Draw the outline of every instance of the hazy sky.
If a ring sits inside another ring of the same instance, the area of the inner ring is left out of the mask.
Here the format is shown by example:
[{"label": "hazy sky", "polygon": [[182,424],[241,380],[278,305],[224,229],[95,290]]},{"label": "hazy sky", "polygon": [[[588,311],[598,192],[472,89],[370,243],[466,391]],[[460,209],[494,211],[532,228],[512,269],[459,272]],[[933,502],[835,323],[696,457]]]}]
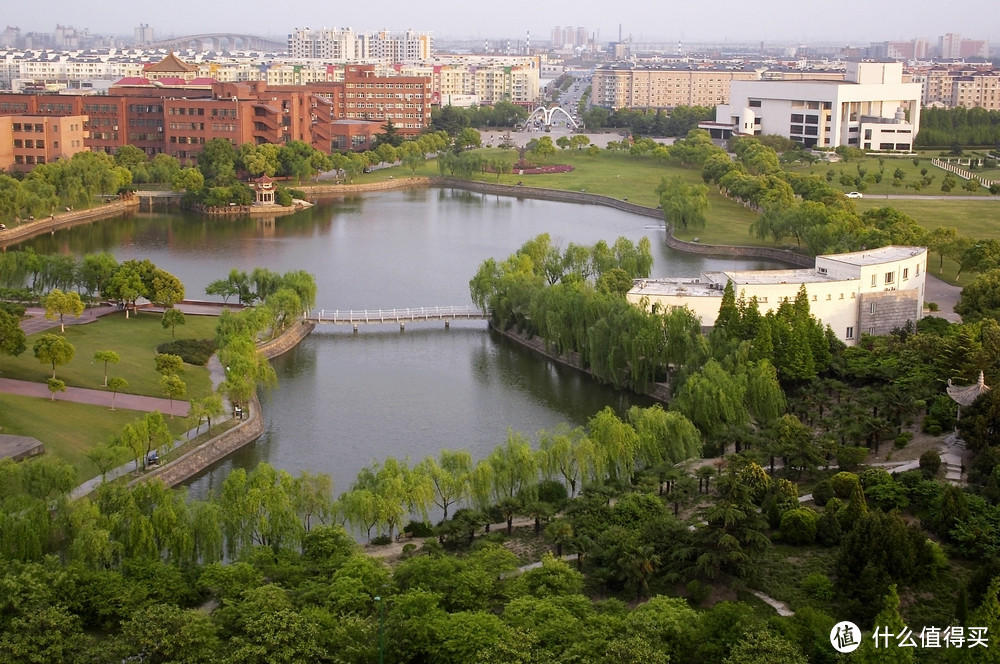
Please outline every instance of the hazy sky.
[{"label": "hazy sky", "polygon": [[294,27],[351,27],[363,31],[383,29],[430,31],[437,37],[522,39],[529,29],[533,39],[548,41],[554,26],[583,26],[603,43],[616,40],[620,23],[623,35],[639,40],[833,42],[861,42],[926,38],[935,43],[939,34],[952,31],[973,39],[1000,38],[1000,13],[986,9],[990,5],[954,5],[951,13],[938,0],[918,0],[886,6],[866,0],[839,0],[823,3],[783,0],[687,2],[664,2],[660,0],[628,0],[621,2],[586,0],[500,0],[384,0],[376,3],[317,0],[278,1],[272,0],[247,0],[218,3],[195,0],[138,1],[108,0],[5,0],[0,22],[27,31],[52,32],[57,23],[101,34],[131,34],[134,27],[145,22],[160,36],[229,31],[263,35],[286,35]]}]

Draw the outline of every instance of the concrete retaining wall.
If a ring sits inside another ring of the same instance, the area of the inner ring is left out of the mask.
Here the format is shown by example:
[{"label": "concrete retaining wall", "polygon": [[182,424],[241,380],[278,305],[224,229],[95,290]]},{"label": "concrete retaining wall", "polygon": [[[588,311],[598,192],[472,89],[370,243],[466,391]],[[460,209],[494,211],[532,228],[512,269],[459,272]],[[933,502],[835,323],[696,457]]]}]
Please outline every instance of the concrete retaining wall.
[{"label": "concrete retaining wall", "polygon": [[130,485],[137,482],[157,479],[161,480],[168,486],[175,486],[189,479],[213,464],[261,436],[264,432],[264,423],[258,398],[254,395],[247,409],[246,418],[234,427],[191,450],[179,458],[132,481]]},{"label": "concrete retaining wall", "polygon": [[300,321],[288,329],[277,338],[258,347],[258,353],[269,360],[282,354],[294,348],[298,343],[312,332],[315,327],[315,323],[309,323]]},{"label": "concrete retaining wall", "polygon": [[[201,472],[206,468],[260,437],[266,431],[258,397],[254,395],[244,414],[245,419],[229,430],[207,441],[173,461],[147,473],[132,482],[160,479],[169,486],[176,486]],[[293,348],[315,328],[314,324],[301,322],[286,330],[279,338],[258,347],[258,352],[267,359],[271,359]]]},{"label": "concrete retaining wall", "polygon": [[55,214],[51,217],[24,222],[19,225],[0,232],[0,248],[4,248],[27,240],[41,234],[107,217],[115,216],[138,209],[139,205],[139,199],[134,197],[127,200],[116,200],[84,210],[77,210]]}]

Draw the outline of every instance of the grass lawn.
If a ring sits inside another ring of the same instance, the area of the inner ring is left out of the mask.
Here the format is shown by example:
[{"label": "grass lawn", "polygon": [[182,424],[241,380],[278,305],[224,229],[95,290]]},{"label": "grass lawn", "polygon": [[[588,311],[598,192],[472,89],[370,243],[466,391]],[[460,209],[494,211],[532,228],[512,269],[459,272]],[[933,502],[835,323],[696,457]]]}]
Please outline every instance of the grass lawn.
[{"label": "grass lawn", "polygon": [[890,206],[913,218],[922,226],[931,230],[938,227],[956,227],[959,235],[981,239],[1000,239],[1000,200],[991,199],[977,200],[953,200],[886,199],[868,195],[854,202],[860,212],[873,208]]},{"label": "grass lawn", "polygon": [[[853,201],[859,212],[888,205],[912,217],[922,226],[930,230],[942,226],[955,226],[962,236],[980,238],[1000,238],[1000,200],[981,187],[979,195],[983,200],[935,200],[930,196],[943,196],[939,185],[946,172],[930,164],[930,158],[939,156],[937,151],[920,154],[919,164],[914,164],[912,157],[884,157],[882,183],[871,186],[864,198]],[[679,176],[689,183],[702,183],[700,169],[661,163],[651,156],[637,157],[623,153],[603,151],[596,157],[580,151],[559,150],[546,163],[574,165],[574,171],[568,173],[537,175],[500,175],[499,183],[513,185],[520,181],[526,187],[538,187],[600,194],[651,207],[658,204],[655,190],[663,177]],[[761,246],[788,246],[752,237],[748,228],[757,215],[738,203],[721,196],[715,188],[710,187],[708,220],[705,228],[674,231],[678,238],[688,240],[698,237],[701,243]],[[857,161],[790,166],[795,172],[825,175],[829,171],[833,173],[835,187],[840,174],[857,175],[859,166],[869,173],[878,172],[880,167],[877,156]],[[398,167],[379,170],[359,177],[356,182],[380,181],[414,175],[432,177],[440,175],[435,159],[423,163],[413,174],[408,168]],[[891,187],[892,175],[897,168],[904,172],[903,184],[922,178],[921,170],[926,169],[934,178],[933,184],[920,192],[910,189]],[[945,259],[943,273],[938,273],[936,256],[931,256],[932,273],[949,283],[960,285],[967,280],[956,281],[958,264]],[[517,156],[512,151],[493,148],[480,150],[488,159],[503,155],[512,160]],[[885,199],[885,194],[927,195],[927,200]],[[472,180],[498,182],[496,174],[477,174]],[[953,189],[950,196],[969,196],[960,186]],[[840,187],[846,192],[856,188]]]},{"label": "grass lawn", "polygon": [[[103,407],[0,393],[0,433],[34,437],[44,444],[47,452],[73,465],[78,471],[77,479],[81,482],[98,475],[98,469],[86,458],[85,453],[95,445],[121,433],[126,424],[142,417],[145,413],[121,409],[112,410]],[[168,418],[168,427],[177,436],[188,428],[185,418]]]},{"label": "grass lawn", "polygon": [[[604,151],[595,158],[581,151],[560,150],[545,163],[573,165],[575,170],[567,173],[532,175],[519,175],[515,172],[509,175],[478,174],[470,178],[477,181],[514,185],[521,181],[524,187],[533,187],[572,191],[581,191],[615,198],[650,207],[656,207],[659,202],[655,190],[663,178],[677,176],[692,184],[703,184],[700,167],[687,168],[662,163],[649,156],[636,157],[625,153]],[[708,221],[705,228],[685,231],[678,228],[676,235],[682,239],[700,238],[701,242],[709,244],[736,244],[762,246],[776,246],[773,242],[756,239],[749,234],[749,225],[757,215],[740,204],[721,196],[715,188],[710,187]],[[388,180],[390,175],[398,178],[411,176],[409,168],[395,167],[364,175],[368,180],[357,179],[356,182]],[[431,160],[419,167],[414,175],[432,177],[440,176],[436,161]],[[516,152],[493,148],[479,150],[488,159],[504,156],[508,159],[516,159]]]},{"label": "grass lawn", "polygon": [[[118,364],[108,364],[108,375],[123,377],[129,384],[128,393],[159,397],[163,396],[159,386],[160,374],[156,372],[154,362],[157,345],[171,340],[171,330],[162,328],[159,314],[141,313],[126,320],[124,314],[115,313],[105,316],[90,324],[67,326],[64,337],[76,348],[73,361],[56,368],[56,376],[70,386],[98,389],[104,389],[104,364],[93,359],[94,353],[99,350],[114,350],[122,358]],[[40,363],[33,355],[32,346],[41,334],[28,336],[26,351],[16,358],[0,354],[0,377],[40,382],[45,382],[51,375],[51,365]],[[211,393],[211,382],[207,368],[186,365],[182,379],[187,384],[187,399],[199,399]],[[217,318],[203,316],[186,316],[186,325],[177,327],[177,338],[214,338]],[[59,333],[58,326],[45,333]]]}]

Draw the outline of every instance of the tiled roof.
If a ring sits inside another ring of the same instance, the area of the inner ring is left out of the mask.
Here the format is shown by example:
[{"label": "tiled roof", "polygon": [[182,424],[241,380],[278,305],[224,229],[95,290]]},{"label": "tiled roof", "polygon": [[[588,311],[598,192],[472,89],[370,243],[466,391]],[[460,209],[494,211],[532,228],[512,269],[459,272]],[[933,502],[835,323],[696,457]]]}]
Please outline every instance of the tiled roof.
[{"label": "tiled roof", "polygon": [[183,72],[185,73],[197,71],[198,67],[184,62],[176,56],[171,52],[159,62],[152,64],[146,67],[146,71],[157,72]]}]

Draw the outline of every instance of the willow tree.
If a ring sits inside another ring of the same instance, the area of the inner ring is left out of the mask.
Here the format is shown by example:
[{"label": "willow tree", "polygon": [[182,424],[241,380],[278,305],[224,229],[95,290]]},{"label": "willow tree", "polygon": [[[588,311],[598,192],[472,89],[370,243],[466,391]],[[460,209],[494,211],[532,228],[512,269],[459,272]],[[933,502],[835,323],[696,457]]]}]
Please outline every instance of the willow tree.
[{"label": "willow tree", "polygon": [[697,427],[706,440],[719,444],[721,453],[725,454],[726,444],[725,437],[733,430],[744,428],[749,424],[749,417],[745,403],[746,386],[743,382],[724,369],[714,358],[706,363],[702,370],[691,375],[677,392],[670,406],[671,410],[681,413]]},{"label": "willow tree", "polygon": [[533,489],[539,475],[535,457],[528,439],[521,433],[508,430],[507,438],[504,444],[495,448],[488,458],[489,464],[492,470],[492,491],[494,500],[504,513],[507,523],[508,535],[511,531],[513,516],[519,506],[518,501],[527,498],[521,493]]},{"label": "willow tree", "polygon": [[700,433],[696,427],[681,413],[664,410],[660,404],[647,408],[631,407],[626,416],[639,437],[638,456],[647,468],[665,463],[672,465],[684,460],[700,455],[702,442]]},{"label": "willow tree", "polygon": [[468,500],[470,489],[470,476],[473,466],[470,453],[464,450],[454,451],[444,449],[440,451],[438,458],[428,456],[420,462],[416,468],[420,472],[424,473],[430,480],[433,486],[434,495],[432,500],[443,512],[443,519],[447,520],[450,506]]},{"label": "willow tree", "polygon": [[609,406],[590,418],[588,424],[589,436],[605,461],[606,467],[611,474],[625,482],[631,481],[640,447],[640,438],[633,427],[619,418]]}]

